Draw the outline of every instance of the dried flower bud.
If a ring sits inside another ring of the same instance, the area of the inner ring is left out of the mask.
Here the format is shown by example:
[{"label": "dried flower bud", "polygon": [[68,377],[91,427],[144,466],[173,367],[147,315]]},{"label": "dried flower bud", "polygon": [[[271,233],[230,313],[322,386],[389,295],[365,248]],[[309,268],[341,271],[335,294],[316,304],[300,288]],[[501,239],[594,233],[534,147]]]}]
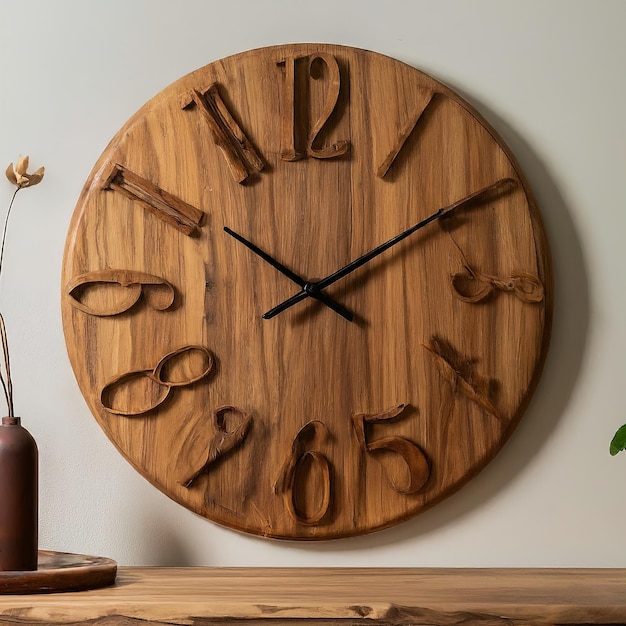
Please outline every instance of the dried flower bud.
[{"label": "dried flower bud", "polygon": [[27,171],[29,164],[29,156],[22,157],[21,154],[15,167],[11,162],[6,171],[6,176],[8,180],[19,188],[34,186],[40,182],[44,175],[45,168],[41,167],[33,173],[29,174]]}]

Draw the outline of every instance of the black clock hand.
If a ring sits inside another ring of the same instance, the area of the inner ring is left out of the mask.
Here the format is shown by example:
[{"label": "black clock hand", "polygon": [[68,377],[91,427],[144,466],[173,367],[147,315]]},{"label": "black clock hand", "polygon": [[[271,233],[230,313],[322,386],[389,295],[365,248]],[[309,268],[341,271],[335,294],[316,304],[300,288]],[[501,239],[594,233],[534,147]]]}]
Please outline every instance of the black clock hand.
[{"label": "black clock hand", "polygon": [[504,178],[461,199],[450,205],[441,208],[426,218],[387,241],[366,253],[321,280],[303,285],[301,291],[263,314],[263,319],[270,319],[308,297],[317,295],[325,288],[340,280],[422,228],[482,195],[492,191],[505,184],[509,184],[514,181],[509,178]]},{"label": "black clock hand", "polygon": [[[309,283],[301,277],[244,237],[228,227],[224,227],[225,232],[240,242],[285,276],[291,280],[303,289],[309,289],[308,285],[315,285],[315,283]],[[329,296],[313,287],[311,291],[307,291],[308,295],[316,299],[349,321],[353,321],[353,313]]]}]

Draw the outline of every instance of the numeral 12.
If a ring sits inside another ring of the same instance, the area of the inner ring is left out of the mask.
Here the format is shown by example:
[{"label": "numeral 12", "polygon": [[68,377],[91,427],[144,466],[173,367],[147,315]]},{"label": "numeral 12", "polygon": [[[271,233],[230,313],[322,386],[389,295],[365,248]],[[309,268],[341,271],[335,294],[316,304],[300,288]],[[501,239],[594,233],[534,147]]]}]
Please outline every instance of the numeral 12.
[{"label": "numeral 12", "polygon": [[[338,62],[332,54],[318,53],[312,56],[298,57],[289,57],[278,62],[278,66],[284,69],[285,78],[281,101],[282,115],[282,143],[281,158],[286,161],[294,161],[308,156],[319,159],[335,158],[346,154],[349,149],[349,141],[341,140],[329,145],[320,147],[321,136],[337,105],[341,89],[341,75]],[[306,102],[309,92],[307,88],[309,79],[321,80],[324,73],[326,81],[326,95],[322,109],[318,117],[312,123],[309,118],[310,112]],[[305,146],[301,146],[305,141],[302,130],[307,133]],[[306,64],[306,75],[302,70]],[[323,67],[325,72],[318,72]]]}]

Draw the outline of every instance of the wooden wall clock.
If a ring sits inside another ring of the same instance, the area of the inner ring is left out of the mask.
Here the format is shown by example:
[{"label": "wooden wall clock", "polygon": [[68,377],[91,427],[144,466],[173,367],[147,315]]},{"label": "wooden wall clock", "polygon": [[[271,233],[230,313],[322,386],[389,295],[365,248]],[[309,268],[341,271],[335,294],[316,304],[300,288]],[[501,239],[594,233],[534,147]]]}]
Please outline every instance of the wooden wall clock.
[{"label": "wooden wall clock", "polygon": [[126,459],[157,488],[192,511],[231,528],[269,537],[312,540],[351,536],[385,528],[414,516],[456,491],[492,459],[515,428],[540,375],[550,333],[552,282],[548,245],[535,202],[513,155],[479,114],[453,91],[412,67],[377,53],[335,45],[297,44],[253,50],[212,63],[178,80],[143,106],[111,141],[89,176],[72,219],[64,257],[62,307],[68,353],[80,387],[99,424]]}]

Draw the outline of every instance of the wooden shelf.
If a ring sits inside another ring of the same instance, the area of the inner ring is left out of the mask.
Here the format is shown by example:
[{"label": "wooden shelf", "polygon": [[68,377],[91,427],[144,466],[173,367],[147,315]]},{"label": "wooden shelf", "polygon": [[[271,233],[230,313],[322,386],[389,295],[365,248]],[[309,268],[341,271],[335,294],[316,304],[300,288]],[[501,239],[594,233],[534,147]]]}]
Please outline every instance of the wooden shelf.
[{"label": "wooden shelf", "polygon": [[196,626],[235,624],[276,626],[291,623],[326,625],[420,624],[453,626],[471,622],[492,626],[518,624],[626,624],[626,569],[419,569],[395,568],[168,568],[120,567],[115,586],[83,592],[30,595],[7,595],[0,597],[0,624],[28,624],[32,626],[67,624],[114,626],[192,624]]}]

